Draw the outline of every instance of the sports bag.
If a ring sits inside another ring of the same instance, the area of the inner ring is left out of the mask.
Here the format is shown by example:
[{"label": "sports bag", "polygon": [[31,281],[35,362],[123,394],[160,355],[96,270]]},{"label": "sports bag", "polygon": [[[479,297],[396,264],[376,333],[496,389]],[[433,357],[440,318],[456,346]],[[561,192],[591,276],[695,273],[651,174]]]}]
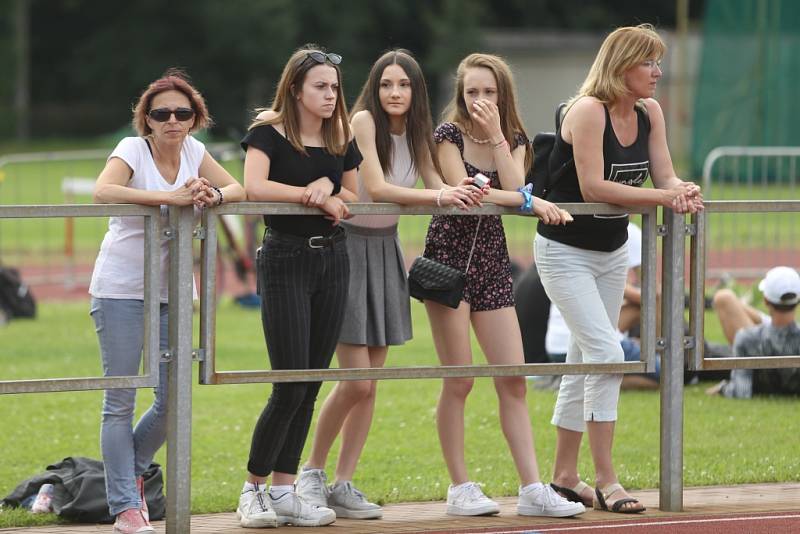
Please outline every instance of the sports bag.
[{"label": "sports bag", "polygon": [[19,272],[15,269],[6,267],[0,267],[0,308],[11,318],[34,318],[36,315],[36,304],[33,296],[28,286],[22,282]]}]

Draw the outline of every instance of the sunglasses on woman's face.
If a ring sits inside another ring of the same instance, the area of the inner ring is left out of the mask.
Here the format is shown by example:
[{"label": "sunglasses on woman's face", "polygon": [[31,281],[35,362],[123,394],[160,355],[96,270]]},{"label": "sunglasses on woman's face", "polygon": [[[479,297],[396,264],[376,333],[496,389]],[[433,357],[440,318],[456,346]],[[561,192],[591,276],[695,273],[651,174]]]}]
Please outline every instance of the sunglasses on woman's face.
[{"label": "sunglasses on woman's face", "polygon": [[321,64],[325,63],[326,60],[332,64],[336,65],[340,64],[342,60],[342,56],[338,54],[332,53],[325,53],[318,51],[308,51],[307,54],[306,59],[310,58],[316,62]]},{"label": "sunglasses on woman's face", "polygon": [[176,108],[174,111],[167,108],[157,108],[149,111],[148,114],[150,118],[158,122],[165,122],[169,120],[171,115],[175,115],[176,120],[181,121],[187,121],[193,118],[195,111],[189,108]]}]

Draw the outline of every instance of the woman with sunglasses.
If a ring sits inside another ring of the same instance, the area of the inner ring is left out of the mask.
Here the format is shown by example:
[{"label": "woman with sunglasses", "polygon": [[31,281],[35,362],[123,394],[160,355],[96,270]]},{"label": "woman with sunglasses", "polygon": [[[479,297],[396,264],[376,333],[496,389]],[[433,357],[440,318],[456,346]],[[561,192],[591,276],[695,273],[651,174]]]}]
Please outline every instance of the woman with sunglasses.
[{"label": "woman with sunglasses", "polygon": [[[245,199],[244,189],[213,158],[191,134],[208,126],[211,122],[204,99],[179,70],[169,70],[142,93],[133,111],[133,127],[141,136],[124,138],[111,154],[96,183],[94,197],[95,203],[131,203],[147,205],[208,206]],[[92,296],[91,313],[98,335],[105,376],[136,375],[140,367],[144,326],[144,232],[143,217],[112,217],[95,264],[89,291]],[[132,429],[136,389],[111,389],[105,391],[102,413],[101,442],[109,510],[115,518],[114,533],[152,532],[145,500],[143,475],[150,465],[154,455],[165,441],[166,429],[167,363],[161,363],[154,403]],[[167,349],[168,243],[164,241],[161,246],[161,266],[160,349]]]},{"label": "woman with sunglasses", "polygon": [[[455,206],[465,209],[479,202],[483,191],[471,185],[471,178],[457,188],[444,185],[434,158],[433,130],[426,85],[421,68],[408,51],[400,49],[385,53],[374,63],[353,110],[352,129],[364,160],[359,169],[357,188],[361,202],[393,202],[406,205]],[[411,317],[406,272],[397,232],[399,215],[359,215],[347,221],[347,243],[351,266],[347,307],[336,353],[341,368],[383,367],[390,345],[401,345],[411,338]],[[352,483],[353,475],[370,428],[376,397],[376,381],[344,381],[337,383],[323,405],[318,420],[311,456],[298,478],[298,493],[312,503],[331,507],[339,518],[373,519],[382,517],[381,507],[370,502]],[[341,431],[342,442],[333,485],[328,487],[324,469],[329,451]],[[427,189],[414,188],[421,174]]]},{"label": "woman with sunglasses", "polygon": [[[344,228],[338,223],[350,215],[343,200],[355,200],[357,195],[341,186],[344,182],[354,183],[361,157],[351,137],[338,66],[342,57],[307,44],[290,57],[282,73],[271,109],[261,111],[241,143],[245,150],[244,177],[248,198],[255,201],[291,202],[319,208],[325,215],[264,216],[268,228],[256,263],[262,300],[262,323],[272,369],[324,369],[329,367],[342,324],[348,290],[349,268]],[[295,493],[293,485],[321,382],[275,383],[267,405],[255,425],[247,468],[248,474],[240,499],[237,514],[243,527],[267,527],[279,525],[318,526],[332,523],[336,516],[331,509],[310,504]],[[264,484],[271,473],[273,483],[266,492]]]},{"label": "woman with sunglasses", "polygon": [[[445,112],[446,122],[437,127],[434,137],[438,145],[438,157],[446,180],[452,184],[480,172],[490,179],[492,188],[486,197],[487,201],[535,214],[548,224],[567,224],[571,216],[549,202],[537,198],[534,202],[529,191],[522,187],[531,159],[531,148],[518,114],[511,69],[500,57],[486,54],[471,54],[462,61],[457,70],[454,96]],[[470,365],[473,359],[469,331],[471,325],[488,362],[492,364],[523,364],[524,356],[519,324],[514,309],[511,270],[503,225],[500,216],[465,216],[437,215],[432,218],[427,235],[424,256],[467,273],[463,300],[456,310],[427,299],[425,303],[438,356],[443,365]],[[540,481],[526,397],[525,376],[494,378],[498,399],[501,426],[520,478],[518,513],[524,515],[569,516],[585,512],[584,505],[569,502]],[[465,403],[475,381],[471,378],[445,378],[437,410],[437,425],[442,449],[452,482],[447,493],[447,513],[453,515],[482,515],[499,513],[499,505],[483,493],[479,485],[469,480],[464,453],[464,415]]]},{"label": "woman with sunglasses", "polygon": [[[703,209],[699,187],[676,177],[667,146],[663,111],[653,98],[661,72],[659,64],[666,50],[665,44],[650,24],[636,26],[619,28],[606,37],[577,95],[570,100],[551,157],[551,166],[561,166],[574,159],[574,164],[558,181],[548,197],[556,202],[602,202],[620,205],[664,206],[685,214]],[[578,216],[567,229],[539,225],[534,243],[536,262],[543,286],[569,327],[571,339],[566,358],[567,363],[621,363],[625,358],[616,332],[628,273],[628,215],[597,215]],[[557,427],[557,446],[552,487],[572,500],[617,513],[639,513],[646,508],[627,492],[619,482],[611,455],[622,375],[589,375],[565,375],[562,379],[551,423]],[[578,477],[578,459],[583,434],[587,431],[595,470],[595,491]],[[641,187],[650,174],[655,188]]]}]

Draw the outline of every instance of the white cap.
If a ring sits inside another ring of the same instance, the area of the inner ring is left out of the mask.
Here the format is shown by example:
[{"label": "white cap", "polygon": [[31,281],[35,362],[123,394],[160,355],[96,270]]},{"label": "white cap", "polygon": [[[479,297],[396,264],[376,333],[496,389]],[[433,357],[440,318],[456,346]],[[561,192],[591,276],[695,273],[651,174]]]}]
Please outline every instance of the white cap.
[{"label": "white cap", "polygon": [[759,289],[763,294],[766,300],[773,304],[782,305],[794,305],[800,302],[800,276],[795,269],[789,267],[781,266],[772,269],[768,271],[765,277],[759,284]]}]

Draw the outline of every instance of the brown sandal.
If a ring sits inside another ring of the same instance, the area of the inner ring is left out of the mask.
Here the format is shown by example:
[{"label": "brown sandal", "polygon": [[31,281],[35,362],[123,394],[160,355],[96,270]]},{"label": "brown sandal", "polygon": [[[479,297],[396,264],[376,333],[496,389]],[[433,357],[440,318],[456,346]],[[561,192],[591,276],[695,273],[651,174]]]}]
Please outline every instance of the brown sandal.
[{"label": "brown sandal", "polygon": [[559,486],[554,483],[550,483],[551,488],[569,501],[573,502],[580,503],[589,508],[593,507],[594,498],[585,499],[581,496],[583,491],[587,488],[591,488],[584,481],[580,481],[572,488],[570,488]]},{"label": "brown sandal", "polygon": [[607,486],[601,491],[599,487],[595,489],[596,498],[594,508],[598,510],[608,511],[616,513],[631,514],[644,512],[647,509],[643,506],[640,508],[623,508],[623,506],[629,503],[635,503],[640,504],[639,500],[631,497],[623,498],[614,501],[610,508],[607,503],[608,498],[615,493],[624,489],[618,482]]}]

